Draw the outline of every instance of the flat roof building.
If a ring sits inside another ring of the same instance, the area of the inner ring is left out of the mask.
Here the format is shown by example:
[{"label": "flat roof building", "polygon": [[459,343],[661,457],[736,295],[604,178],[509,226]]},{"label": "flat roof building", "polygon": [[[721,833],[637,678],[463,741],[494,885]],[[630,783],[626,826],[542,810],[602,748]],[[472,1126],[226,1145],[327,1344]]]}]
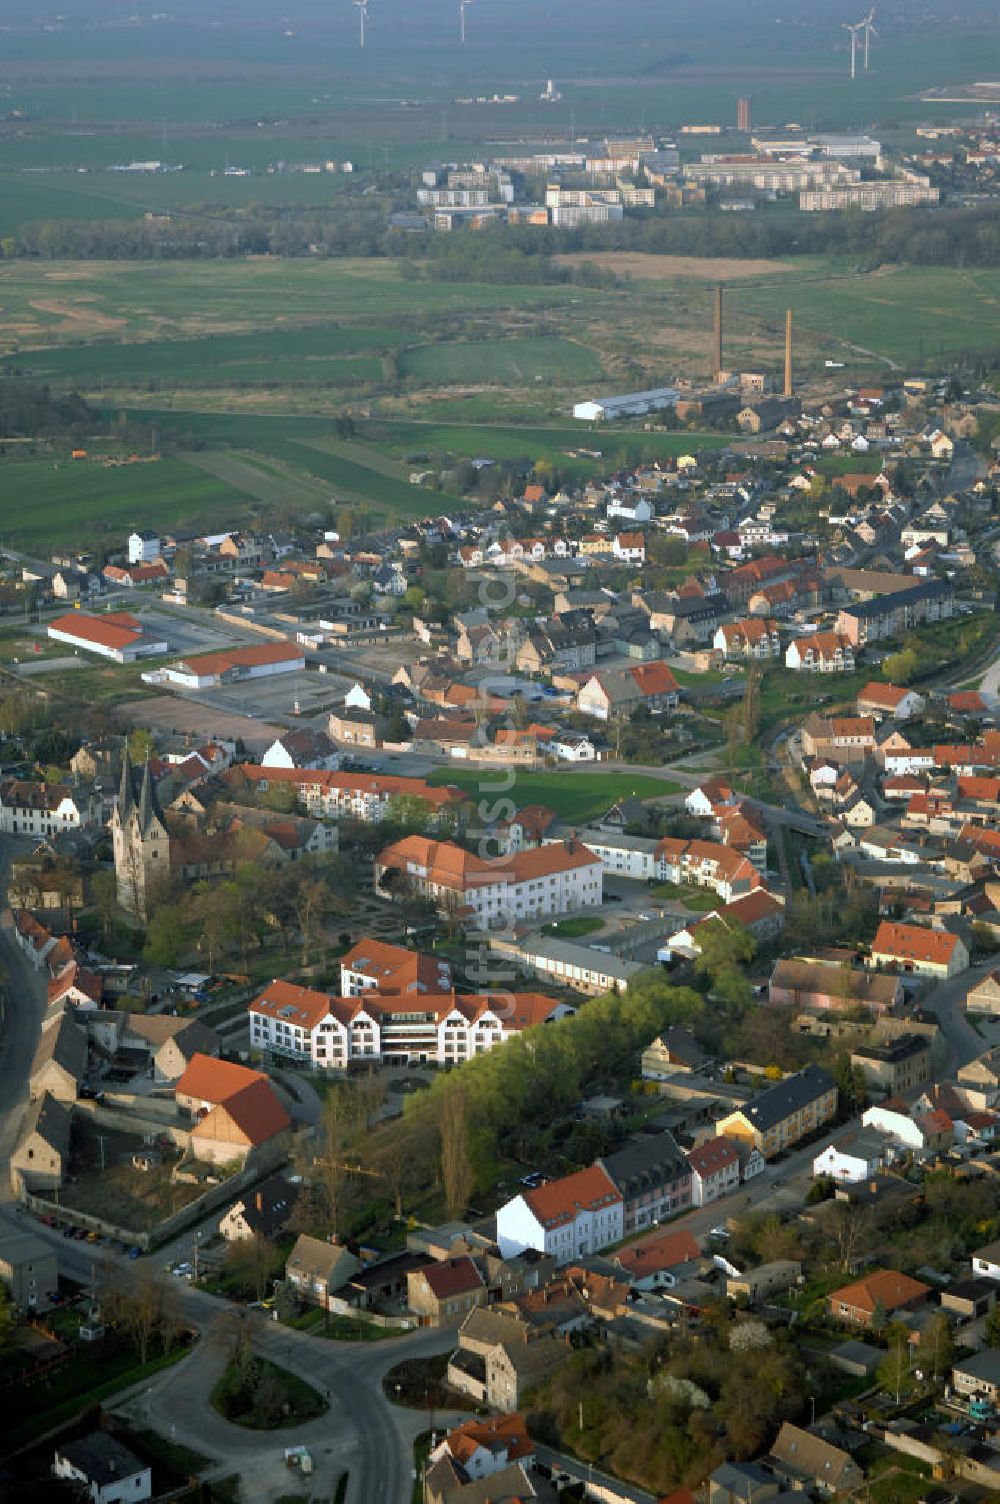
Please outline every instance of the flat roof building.
[{"label": "flat roof building", "polygon": [[621,417],[638,416],[670,408],[675,405],[678,397],[677,389],[668,387],[621,395],[601,397],[587,400],[574,405],[573,414],[574,418],[585,421],[606,421]]}]

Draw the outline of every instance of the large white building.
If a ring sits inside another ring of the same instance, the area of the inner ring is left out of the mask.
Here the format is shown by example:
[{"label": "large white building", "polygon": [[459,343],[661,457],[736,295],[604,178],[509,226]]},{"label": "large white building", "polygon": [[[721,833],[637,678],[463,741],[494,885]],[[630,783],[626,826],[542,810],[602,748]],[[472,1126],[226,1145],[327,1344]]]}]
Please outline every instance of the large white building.
[{"label": "large white building", "polygon": [[141,657],[167,654],[169,644],[165,640],[146,635],[138,618],[126,612],[109,613],[97,616],[78,611],[71,611],[50,621],[46,634],[51,640],[64,643],[76,649],[98,655],[119,663],[130,663]]},{"label": "large white building", "polygon": [[512,1257],[531,1249],[553,1256],[558,1264],[574,1262],[621,1241],[624,1235],[624,1198],[604,1169],[595,1165],[520,1194],[498,1209],[497,1216],[497,1241],[502,1258]]},{"label": "large white building", "polygon": [[603,896],[602,862],[580,841],[571,840],[514,852],[495,859],[484,859],[450,842],[438,842],[422,836],[410,836],[384,849],[375,860],[375,889],[394,897],[418,896],[432,900],[440,912],[460,917],[484,930],[503,922],[536,919],[599,907]]},{"label": "large white building", "polygon": [[609,396],[590,399],[574,404],[573,417],[585,421],[612,421],[618,418],[643,415],[675,406],[679,392],[674,388],[661,388],[616,396]]},{"label": "large white building", "polygon": [[286,642],[269,642],[200,654],[174,664],[163,670],[166,679],[182,688],[193,690],[306,669],[302,646]]},{"label": "large white building", "polygon": [[458,994],[448,992],[436,995],[416,993],[385,995],[369,989],[351,997],[338,997],[277,980],[248,1006],[251,1048],[266,1056],[308,1063],[318,1069],[344,1071],[353,1063],[430,1063],[444,1066],[460,1064],[502,1043],[525,1028],[557,1019],[574,1010],[550,997],[534,993]]}]

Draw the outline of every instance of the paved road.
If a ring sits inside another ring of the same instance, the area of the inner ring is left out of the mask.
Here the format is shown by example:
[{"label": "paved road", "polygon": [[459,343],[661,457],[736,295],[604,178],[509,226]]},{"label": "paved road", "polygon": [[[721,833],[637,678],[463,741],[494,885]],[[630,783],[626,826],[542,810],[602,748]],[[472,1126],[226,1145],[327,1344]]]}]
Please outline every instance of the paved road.
[{"label": "paved road", "polygon": [[275,1476],[273,1465],[285,1447],[300,1444],[327,1454],[324,1464],[334,1479],[346,1466],[351,1473],[347,1504],[405,1504],[410,1495],[413,1441],[428,1425],[428,1412],[409,1410],[389,1404],[381,1387],[384,1374],[403,1359],[426,1357],[450,1351],[456,1342],[454,1330],[434,1330],[370,1343],[328,1341],[288,1329],[254,1313],[243,1316],[251,1331],[255,1350],[326,1392],[331,1405],[325,1416],[274,1435],[248,1433],[227,1423],[211,1408],[209,1394],[228,1357],[225,1337],[219,1329],[219,1315],[233,1308],[211,1296],[182,1285],[177,1297],[185,1314],[207,1334],[190,1356],[122,1407],[166,1436],[218,1460],[220,1472],[240,1471],[246,1501],[265,1500],[281,1491],[281,1468]]},{"label": "paved road", "polygon": [[[31,1062],[37,1043],[47,996],[44,974],[35,971],[15,941],[11,925],[0,923],[0,963],[4,974],[3,1016],[0,1031],[0,1207],[13,1199],[7,1167],[17,1138],[20,1119],[28,1100],[28,1084]],[[11,861],[17,854],[27,852],[34,842],[0,836],[0,893],[6,894]]]},{"label": "paved road", "polygon": [[989,1043],[970,1024],[965,1012],[964,999],[969,990],[983,977],[996,968],[996,957],[968,969],[957,977],[931,987],[920,999],[920,1005],[936,1015],[949,1052],[949,1069],[952,1074],[986,1049]]}]

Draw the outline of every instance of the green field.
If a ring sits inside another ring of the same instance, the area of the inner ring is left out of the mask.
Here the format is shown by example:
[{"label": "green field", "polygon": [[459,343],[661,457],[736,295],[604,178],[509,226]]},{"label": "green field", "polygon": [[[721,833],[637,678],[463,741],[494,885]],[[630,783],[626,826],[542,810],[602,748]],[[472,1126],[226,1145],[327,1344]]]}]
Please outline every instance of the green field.
[{"label": "green field", "polygon": [[46,551],[58,544],[75,547],[110,534],[117,543],[132,526],[179,527],[187,525],[208,526],[215,521],[234,523],[248,515],[247,494],[177,458],[129,465],[106,466],[94,461],[1,458],[0,463],[0,492],[3,496],[0,523],[3,540]]},{"label": "green field", "polygon": [[1000,269],[958,269],[889,266],[864,275],[814,283],[796,282],[785,288],[756,287],[741,290],[730,300],[737,321],[777,333],[788,305],[793,309],[798,334],[812,347],[852,366],[890,366],[933,362],[957,352],[994,350],[999,342],[997,312],[1000,302]]},{"label": "green field", "polygon": [[337,323],[372,324],[382,333],[388,319],[403,321],[410,342],[428,320],[468,313],[495,315],[501,310],[557,309],[570,302],[577,306],[589,295],[565,285],[520,285],[406,281],[399,262],[384,260],[300,260],[263,257],[242,259],[171,262],[0,262],[0,346],[7,353],[53,344],[154,338],[158,341],[259,330],[270,333],[329,327]]},{"label": "green field", "polygon": [[542,804],[553,810],[561,820],[582,826],[603,815],[618,798],[632,796],[645,800],[664,797],[678,792],[681,786],[669,780],[630,772],[527,771],[514,768],[512,782],[506,770],[454,768],[436,769],[427,780],[435,785],[453,784],[491,807],[508,798],[519,808],[527,804]]},{"label": "green field", "polygon": [[603,378],[601,361],[591,349],[568,339],[540,336],[535,337],[475,342],[460,341],[426,345],[404,351],[400,364],[402,374],[430,384],[470,383],[523,384],[543,380],[566,384]]}]

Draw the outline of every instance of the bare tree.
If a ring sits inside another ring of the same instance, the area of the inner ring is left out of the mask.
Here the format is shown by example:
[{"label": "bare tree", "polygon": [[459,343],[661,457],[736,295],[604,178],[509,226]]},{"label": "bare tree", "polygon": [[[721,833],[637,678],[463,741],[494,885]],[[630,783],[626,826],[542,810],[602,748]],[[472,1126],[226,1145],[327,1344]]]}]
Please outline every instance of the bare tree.
[{"label": "bare tree", "polygon": [[162,1312],[162,1288],[149,1268],[141,1272],[129,1288],[113,1290],[112,1301],[113,1319],[127,1331],[139,1357],[140,1364],[145,1365],[148,1360],[150,1344],[161,1322]]},{"label": "bare tree", "polygon": [[847,1202],[836,1201],[830,1206],[823,1219],[824,1230],[836,1250],[836,1261],[846,1272],[850,1271],[859,1257],[869,1246],[872,1234],[872,1219],[868,1208]]},{"label": "bare tree", "polygon": [[438,1113],[438,1126],[440,1138],[442,1178],[449,1218],[464,1214],[473,1186],[473,1179],[469,1150],[469,1129],[466,1097],[463,1089],[456,1085],[450,1087],[441,1096]]},{"label": "bare tree", "polygon": [[320,1126],[320,1151],[317,1161],[319,1172],[318,1178],[325,1196],[328,1213],[334,1232],[338,1231],[344,1208],[349,1173],[345,1158],[345,1141],[348,1122],[349,1103],[340,1089],[335,1087],[327,1096]]}]

